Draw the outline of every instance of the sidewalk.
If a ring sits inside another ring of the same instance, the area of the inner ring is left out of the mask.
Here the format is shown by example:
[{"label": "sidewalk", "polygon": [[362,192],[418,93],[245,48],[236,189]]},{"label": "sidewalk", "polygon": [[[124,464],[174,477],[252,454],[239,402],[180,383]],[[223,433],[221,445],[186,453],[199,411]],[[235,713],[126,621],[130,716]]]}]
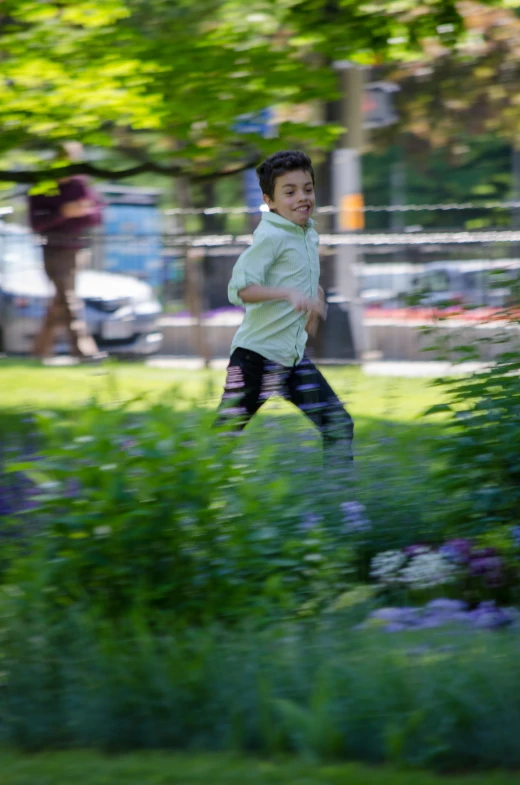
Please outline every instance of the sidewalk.
[{"label": "sidewalk", "polygon": [[[486,363],[469,362],[455,365],[446,362],[432,361],[395,361],[389,360],[357,362],[349,362],[327,359],[316,364],[325,367],[348,367],[352,366],[361,367],[364,373],[369,376],[418,377],[433,378],[448,375],[455,375],[474,372],[486,368]],[[200,358],[187,356],[158,355],[141,360],[144,365],[150,368],[200,370],[204,368],[204,361]],[[61,367],[79,365],[78,359],[70,356],[64,355],[51,358],[44,363],[48,367]],[[228,363],[228,357],[213,358],[209,364],[209,368],[216,370],[225,370]],[[103,364],[93,366],[86,366],[98,371],[102,370]],[[132,363],[138,364],[140,360],[133,360]]]},{"label": "sidewalk", "polygon": [[[371,376],[418,377],[437,377],[447,375],[454,375],[473,372],[485,368],[485,363],[465,363],[454,365],[446,362],[428,361],[383,361],[369,361],[359,364],[365,374]],[[184,368],[192,370],[202,369],[204,366],[202,358],[185,357],[157,356],[146,360],[146,366],[160,368]],[[229,358],[217,358],[210,361],[210,368],[218,370],[225,369]],[[341,361],[328,360],[318,364],[324,366],[347,367],[358,363],[345,363]]]},{"label": "sidewalk", "polygon": [[488,366],[484,363],[470,362],[456,364],[452,364],[448,362],[434,361],[369,361],[362,364],[362,367],[365,374],[375,376],[414,377],[438,377],[450,375],[470,374],[476,371],[484,370]]}]

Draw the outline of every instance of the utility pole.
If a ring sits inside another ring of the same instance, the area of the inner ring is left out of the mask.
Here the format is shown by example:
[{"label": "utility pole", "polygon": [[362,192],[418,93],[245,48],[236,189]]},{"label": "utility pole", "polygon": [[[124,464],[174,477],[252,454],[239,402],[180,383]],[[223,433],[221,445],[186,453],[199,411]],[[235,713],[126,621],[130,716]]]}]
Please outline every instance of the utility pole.
[{"label": "utility pole", "polygon": [[[333,66],[338,73],[341,91],[340,114],[340,123],[346,130],[332,156],[332,188],[334,205],[338,208],[335,223],[335,230],[342,233],[358,231],[364,229],[364,219],[361,168],[361,154],[364,141],[363,116],[363,107],[365,80],[365,72],[363,68],[348,61],[338,61]],[[363,263],[362,251],[354,246],[338,246],[336,253],[334,284],[338,297],[348,302],[348,308],[356,358],[361,359],[366,349],[366,335],[362,302],[359,296],[356,268]]]},{"label": "utility pole", "polygon": [[[512,201],[520,201],[520,146],[515,138],[511,150],[511,197]],[[518,229],[520,226],[520,209],[515,207],[511,209],[511,225],[513,229]]]}]

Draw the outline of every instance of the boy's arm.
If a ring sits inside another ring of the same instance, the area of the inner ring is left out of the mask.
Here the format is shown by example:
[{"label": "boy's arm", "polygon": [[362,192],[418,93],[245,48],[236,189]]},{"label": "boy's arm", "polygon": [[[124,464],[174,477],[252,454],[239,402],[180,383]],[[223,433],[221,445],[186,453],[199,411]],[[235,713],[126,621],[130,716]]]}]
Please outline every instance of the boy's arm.
[{"label": "boy's arm", "polygon": [[265,282],[269,268],[275,260],[276,254],[272,238],[264,235],[259,237],[255,236],[253,243],[239,258],[233,270],[232,277],[228,287],[228,296],[231,303],[242,306],[248,303],[254,303],[278,300],[284,300],[289,301],[297,312],[312,312],[317,310],[321,312],[322,305],[319,301],[307,297],[302,293],[292,289],[265,286]]},{"label": "boy's arm", "polygon": [[271,237],[259,237],[255,235],[252,245],[241,254],[233,269],[232,276],[228,288],[228,297],[231,303],[243,307],[247,301],[242,298],[241,293],[250,286],[264,287],[267,273],[275,258],[275,251]]},{"label": "boy's arm", "polygon": [[312,314],[321,315],[322,309],[321,300],[310,298],[299,291],[287,288],[278,288],[252,284],[238,291],[238,295],[244,303],[254,303],[279,300],[285,300],[289,302],[297,312],[307,312]]}]

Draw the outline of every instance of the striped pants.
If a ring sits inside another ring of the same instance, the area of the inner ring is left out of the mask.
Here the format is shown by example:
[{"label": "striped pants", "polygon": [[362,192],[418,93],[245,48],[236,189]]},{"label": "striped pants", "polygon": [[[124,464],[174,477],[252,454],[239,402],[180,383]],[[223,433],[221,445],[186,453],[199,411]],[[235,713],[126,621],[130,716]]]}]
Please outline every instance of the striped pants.
[{"label": "striped pants", "polygon": [[325,447],[340,448],[344,458],[352,460],[352,445],[354,429],[353,421],[328,383],[320,372],[306,356],[294,367],[286,367],[273,363],[254,351],[237,347],[232,354],[228,366],[224,393],[218,410],[217,425],[228,425],[229,430],[238,431],[242,430],[267,399],[276,393],[291,402],[307,416],[322,434]]}]

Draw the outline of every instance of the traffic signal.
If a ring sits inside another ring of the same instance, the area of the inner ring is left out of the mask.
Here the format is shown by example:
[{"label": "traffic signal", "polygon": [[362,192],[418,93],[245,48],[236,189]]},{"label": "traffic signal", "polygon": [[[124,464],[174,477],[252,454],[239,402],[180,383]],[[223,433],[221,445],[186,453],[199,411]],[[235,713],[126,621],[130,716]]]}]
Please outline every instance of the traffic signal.
[{"label": "traffic signal", "polygon": [[362,109],[364,127],[368,129],[385,127],[393,124],[397,122],[398,118],[394,105],[393,94],[400,90],[399,86],[390,82],[381,81],[365,84],[364,91]]}]

